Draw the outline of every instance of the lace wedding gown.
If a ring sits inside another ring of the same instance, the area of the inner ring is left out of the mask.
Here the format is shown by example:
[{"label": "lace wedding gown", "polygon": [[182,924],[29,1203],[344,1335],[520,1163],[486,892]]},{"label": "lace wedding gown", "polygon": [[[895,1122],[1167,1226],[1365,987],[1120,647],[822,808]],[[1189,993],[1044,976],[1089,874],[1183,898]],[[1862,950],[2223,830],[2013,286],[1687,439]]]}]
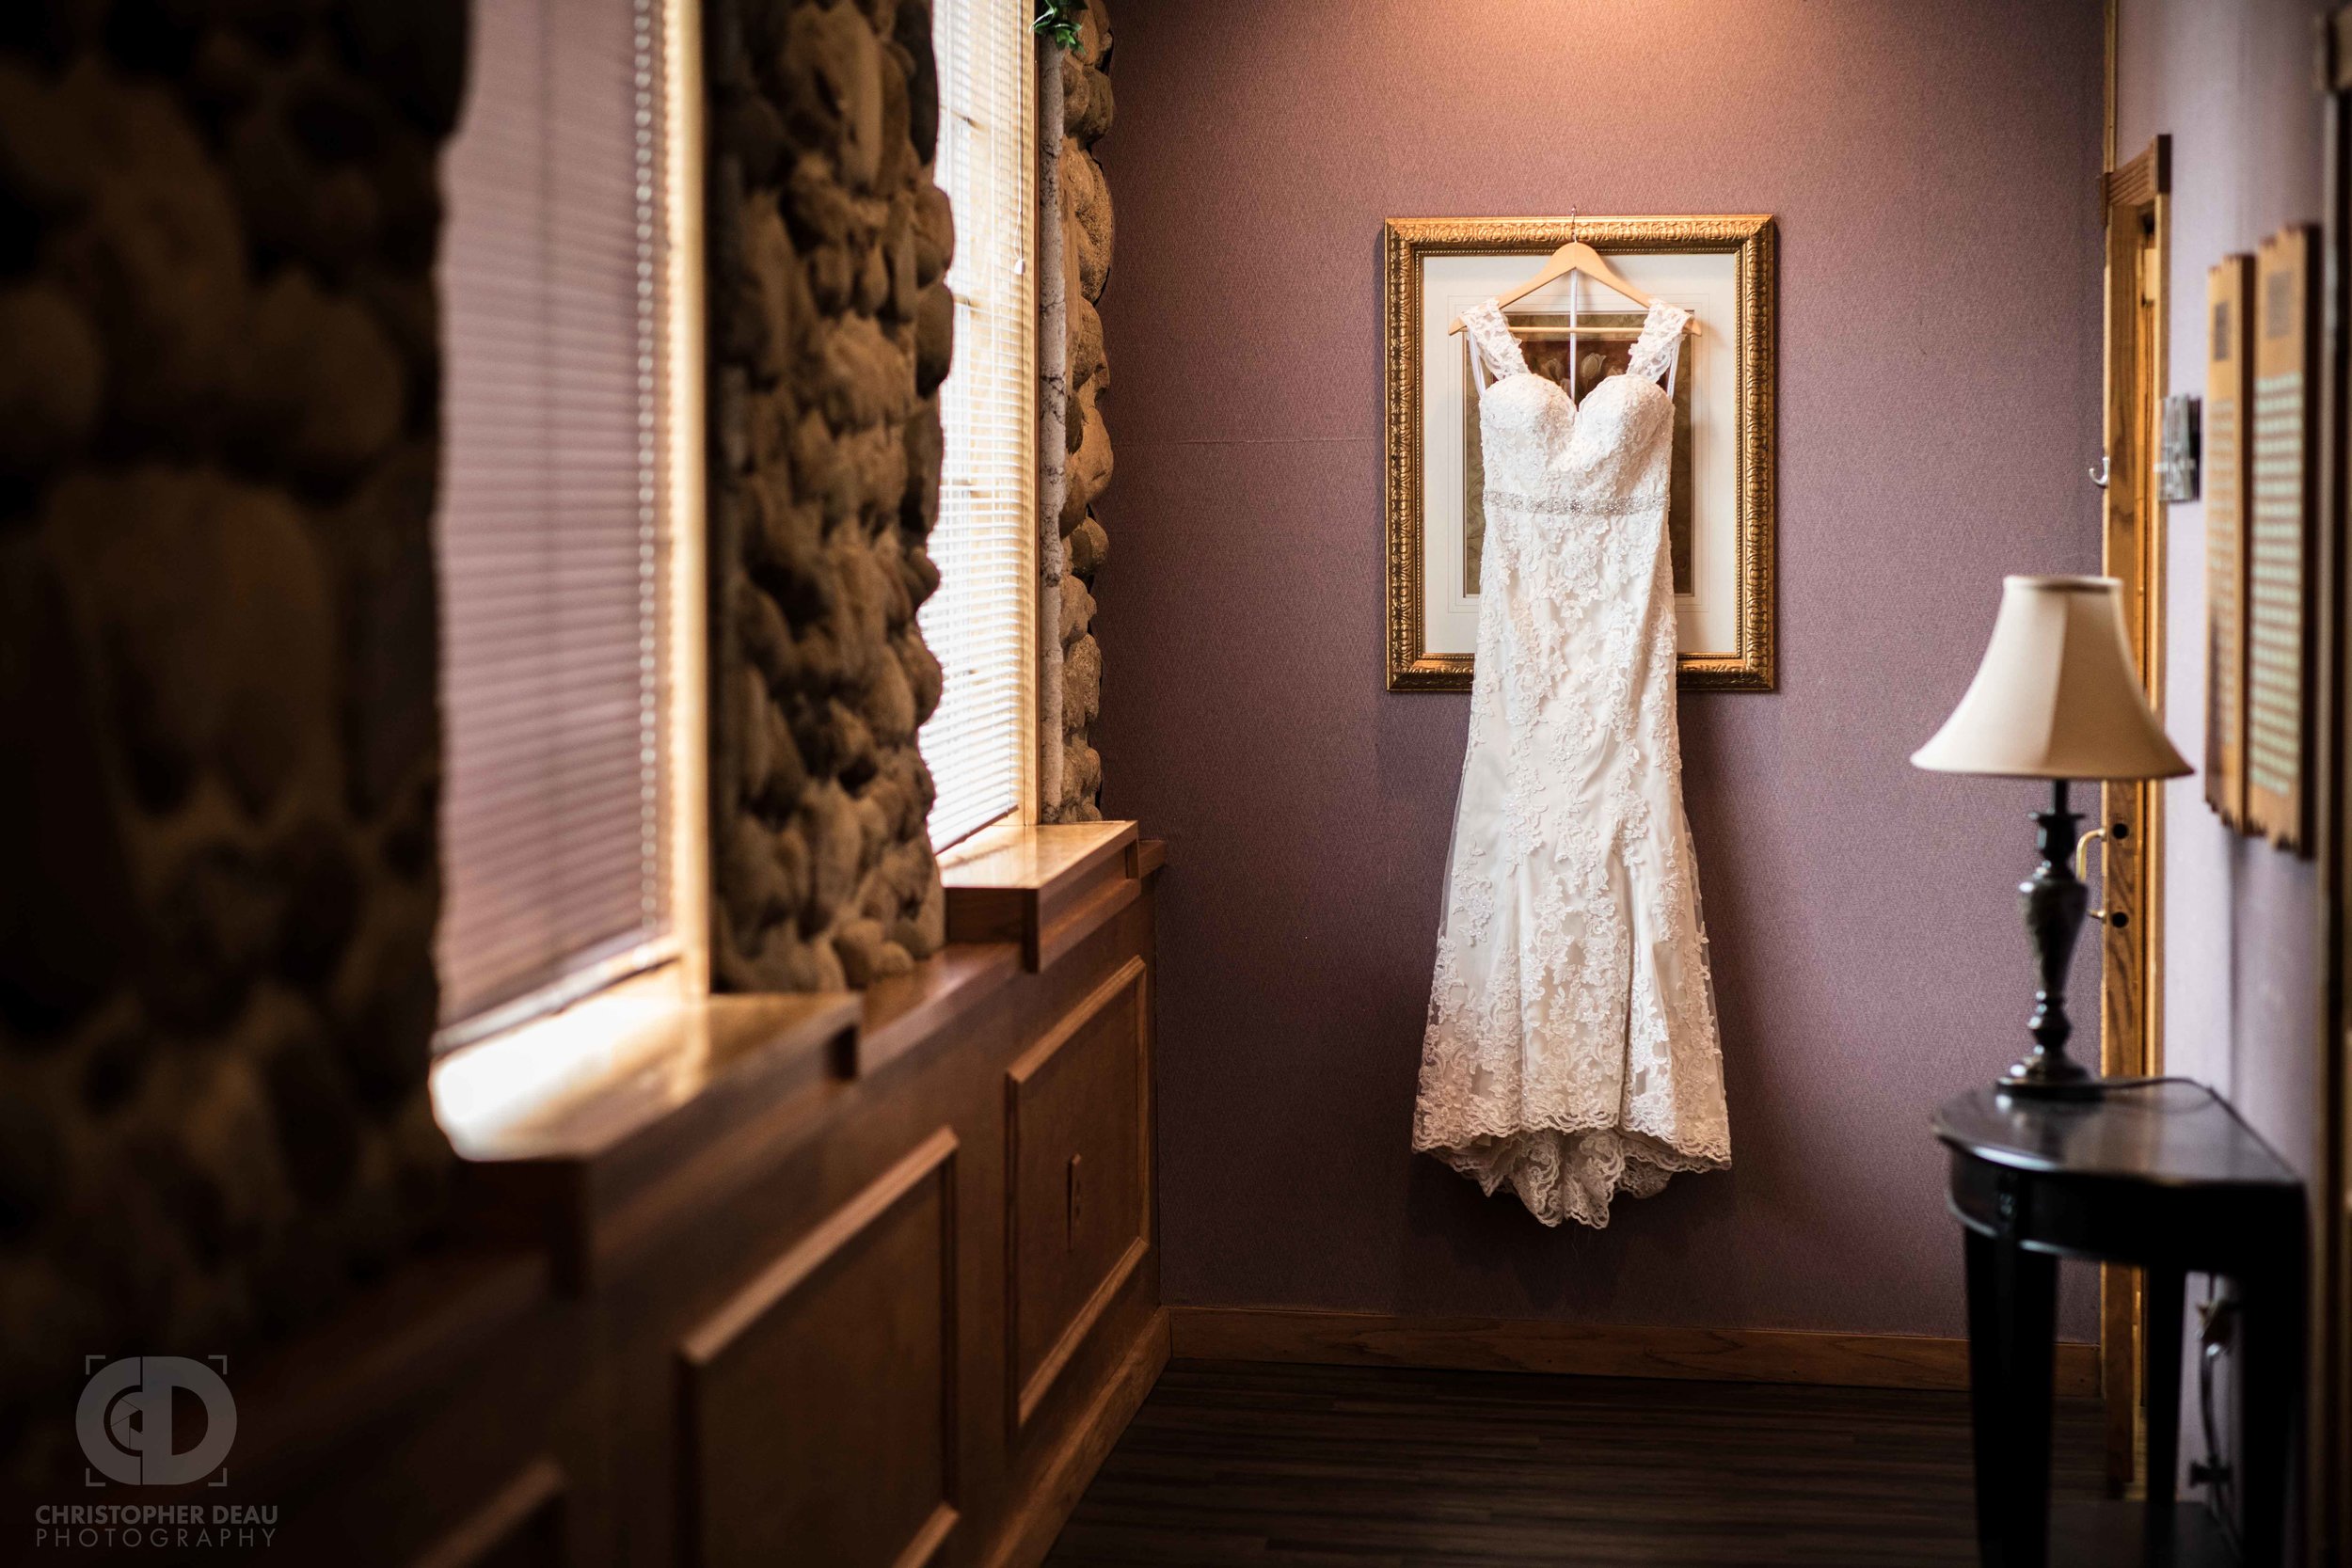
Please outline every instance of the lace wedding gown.
[{"label": "lace wedding gown", "polygon": [[1730,1153],[1717,1022],[1704,948],[1695,867],[1681,796],[1676,717],[1677,625],[1665,518],[1674,418],[1665,386],[1689,313],[1661,302],[1650,308],[1626,373],[1602,380],[1579,407],[1557,383],[1533,372],[1492,300],[1464,313],[1474,362],[1486,373],[1480,411],[1486,518],[1470,737],[1458,799],[1412,1139],[1492,1192],[1507,1182],[1540,1221],[1606,1226],[1613,1194],[1655,1195],[1674,1172],[1726,1167]]}]

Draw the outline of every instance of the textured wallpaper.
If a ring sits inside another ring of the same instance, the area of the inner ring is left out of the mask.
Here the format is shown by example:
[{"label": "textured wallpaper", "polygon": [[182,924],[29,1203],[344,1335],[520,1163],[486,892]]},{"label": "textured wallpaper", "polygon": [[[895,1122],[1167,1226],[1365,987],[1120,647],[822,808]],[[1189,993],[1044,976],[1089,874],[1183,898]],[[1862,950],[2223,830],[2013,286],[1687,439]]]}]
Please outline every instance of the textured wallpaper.
[{"label": "textured wallpaper", "polygon": [[[1906,760],[1956,704],[1984,649],[2005,573],[2096,570],[2100,518],[2085,471],[2099,451],[2101,8],[2097,4],[1641,0],[1327,0],[1280,8],[1197,0],[1120,8],[1119,130],[1104,146],[1120,209],[1120,263],[1103,314],[1119,381],[1120,474],[1104,503],[1119,548],[1116,601],[1103,620],[1104,809],[1167,837],[1156,1039],[1166,1289],[1171,1301],[1678,1325],[1962,1334],[1961,1249],[1927,1117],[1939,1099],[1995,1075],[2022,1047],[2032,982],[2013,890],[2032,864],[2029,784],[1925,775]],[[1562,1237],[1407,1147],[1449,829],[1463,765],[1468,697],[1384,690],[1380,228],[1389,216],[1563,214],[1772,213],[1780,228],[1778,595],[1782,687],[1772,694],[1686,693],[1679,705],[1684,777],[1724,1033],[1733,1166],[1618,1207],[1607,1232]],[[2068,1336],[2095,1336],[2095,1291],[2066,1286]],[[2074,994],[2095,987],[2089,942]]]}]

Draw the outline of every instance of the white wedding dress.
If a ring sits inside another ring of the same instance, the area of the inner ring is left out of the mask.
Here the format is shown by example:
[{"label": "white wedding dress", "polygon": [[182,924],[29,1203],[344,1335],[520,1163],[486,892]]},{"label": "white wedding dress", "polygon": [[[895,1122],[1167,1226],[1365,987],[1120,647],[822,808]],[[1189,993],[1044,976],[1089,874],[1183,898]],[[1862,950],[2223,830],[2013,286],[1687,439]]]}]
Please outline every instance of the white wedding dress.
[{"label": "white wedding dress", "polygon": [[1689,313],[1661,302],[1650,308],[1626,373],[1602,379],[1579,407],[1559,384],[1533,372],[1492,300],[1464,312],[1474,363],[1486,374],[1480,412],[1486,517],[1471,712],[1421,1069],[1413,1142],[1494,1192],[1507,1182],[1538,1220],[1606,1226],[1613,1194],[1655,1195],[1674,1173],[1726,1167],[1730,1149],[1716,1011],[1707,966],[1694,860],[1681,797],[1676,710],[1677,626],[1665,517],[1675,408],[1666,385]]}]

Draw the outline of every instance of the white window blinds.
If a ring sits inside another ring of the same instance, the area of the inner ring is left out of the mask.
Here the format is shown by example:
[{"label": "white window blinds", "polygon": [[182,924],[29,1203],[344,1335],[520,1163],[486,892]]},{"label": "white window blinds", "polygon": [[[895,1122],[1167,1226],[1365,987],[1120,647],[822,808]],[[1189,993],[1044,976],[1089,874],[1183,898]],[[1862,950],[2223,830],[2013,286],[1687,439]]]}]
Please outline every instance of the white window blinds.
[{"label": "white window blinds", "polygon": [[474,8],[469,110],[445,163],[450,203],[442,275],[447,350],[444,486],[439,526],[448,756],[443,809],[445,901],[437,946],[445,1043],[665,956],[669,931],[662,686],[660,329],[662,235],[661,0],[500,0]]},{"label": "white window blinds", "polygon": [[1034,248],[1034,61],[1027,0],[938,0],[933,25],[942,107],[936,179],[953,201],[957,245],[946,281],[956,297],[954,358],[942,393],[945,449],[941,506],[930,546],[942,583],[919,615],[925,637],[946,672],[943,700],[922,732],[921,746],[938,789],[929,822],[932,844],[941,848],[1026,805],[1031,759],[1036,439]]}]

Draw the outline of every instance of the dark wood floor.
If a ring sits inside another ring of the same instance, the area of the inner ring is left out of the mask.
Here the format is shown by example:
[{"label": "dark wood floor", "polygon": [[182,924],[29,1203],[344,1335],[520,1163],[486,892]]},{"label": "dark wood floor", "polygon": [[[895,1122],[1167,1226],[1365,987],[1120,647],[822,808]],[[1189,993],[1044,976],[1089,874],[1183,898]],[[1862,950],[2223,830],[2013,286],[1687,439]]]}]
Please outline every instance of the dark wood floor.
[{"label": "dark wood floor", "polygon": [[[1082,1499],[1049,1559],[1049,1568],[1109,1565],[1391,1565],[1726,1568],[1790,1564],[1911,1568],[1975,1562],[1967,1405],[1964,1394],[1250,1364],[1179,1363],[1167,1371]],[[2100,1482],[2099,1410],[2094,1402],[2063,1401],[2058,1416],[2056,1497],[2096,1497]]]}]

